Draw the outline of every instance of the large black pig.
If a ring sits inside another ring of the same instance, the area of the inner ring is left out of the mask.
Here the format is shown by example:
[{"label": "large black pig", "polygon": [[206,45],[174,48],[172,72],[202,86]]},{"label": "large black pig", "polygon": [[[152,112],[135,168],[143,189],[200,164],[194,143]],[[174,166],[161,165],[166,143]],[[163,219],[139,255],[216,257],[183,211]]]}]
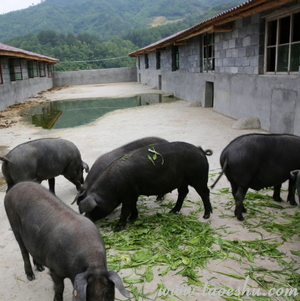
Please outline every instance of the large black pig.
[{"label": "large black pig", "polygon": [[280,191],[282,183],[289,179],[289,187],[288,200],[290,204],[295,205],[295,180],[291,177],[290,172],[296,169],[300,169],[300,137],[286,134],[248,134],[238,137],[230,142],[228,146],[222,151],[220,158],[220,163],[222,167],[222,172],[211,187],[213,188],[224,172],[231,185],[232,193],[236,203],[235,214],[237,219],[243,221],[244,219],[242,212],[246,212],[243,202],[245,196],[249,188],[256,190],[274,186],[274,191],[273,198],[277,201],[281,201],[280,195]]},{"label": "large black pig", "polygon": [[205,212],[203,218],[208,219],[212,210],[209,195],[209,190],[207,186],[209,167],[206,155],[211,155],[212,151],[209,150],[205,151],[201,148],[184,142],[172,142],[143,147],[133,151],[125,156],[116,160],[110,165],[106,169],[89,190],[86,198],[79,203],[79,209],[81,213],[86,212],[86,216],[89,217],[89,212],[97,208],[97,218],[99,219],[104,217],[111,213],[118,205],[122,203],[121,216],[115,230],[119,230],[126,225],[128,217],[132,220],[137,219],[138,213],[136,205],[139,195],[163,195],[177,188],[178,190],[178,197],[176,205],[170,212],[175,213],[180,211],[183,202],[188,192],[188,185],[193,186],[201,197],[204,204]]},{"label": "large black pig", "polygon": [[130,294],[126,291],[120,278],[116,272],[107,270],[106,249],[98,228],[88,219],[74,211],[42,186],[33,182],[23,182],[15,185],[7,194],[4,201],[6,212],[14,234],[21,250],[25,270],[28,280],[34,280],[35,278],[29,258],[29,254],[33,257],[33,261],[39,271],[43,270],[45,266],[49,268],[55,291],[54,301],[63,301],[64,279],[69,278],[72,282],[74,288],[73,295],[73,301],[114,301],[114,284],[125,297],[129,298]]},{"label": "large black pig", "polygon": [[13,149],[4,157],[0,157],[0,160],[4,161],[2,164],[2,171],[8,186],[7,192],[17,183],[23,181],[34,181],[40,183],[44,180],[48,180],[50,192],[51,190],[55,194],[55,176],[62,175],[75,185],[78,191],[80,190],[84,180],[83,177],[83,168],[87,173],[89,169],[87,164],[82,161],[80,152],[76,146],[71,142],[63,139],[49,138],[33,140],[19,145]]},{"label": "large black pig", "polygon": [[161,138],[155,137],[146,137],[131,142],[109,152],[101,156],[95,161],[90,170],[87,176],[81,189],[78,193],[74,201],[78,203],[79,202],[86,197],[88,189],[93,185],[96,180],[102,173],[107,167],[110,164],[115,160],[134,150],[144,146],[161,143],[167,142],[166,140]]}]

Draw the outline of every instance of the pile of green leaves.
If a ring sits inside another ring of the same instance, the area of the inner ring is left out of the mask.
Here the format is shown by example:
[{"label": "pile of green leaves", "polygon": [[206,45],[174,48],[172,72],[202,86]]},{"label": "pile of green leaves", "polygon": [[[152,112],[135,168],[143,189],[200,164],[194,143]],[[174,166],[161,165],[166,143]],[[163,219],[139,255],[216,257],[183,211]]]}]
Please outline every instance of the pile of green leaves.
[{"label": "pile of green leaves", "polygon": [[[247,275],[263,290],[267,291],[271,288],[296,288],[299,292],[300,282],[299,270],[300,263],[292,257],[288,259],[286,255],[279,249],[287,241],[299,240],[299,214],[296,210],[293,215],[287,212],[290,206],[284,206],[274,203],[273,199],[264,192],[262,193],[249,193],[244,201],[248,211],[241,226],[246,228],[251,232],[259,233],[261,238],[253,240],[231,239],[227,237],[237,231],[229,231],[226,225],[213,230],[209,221],[203,222],[198,219],[203,210],[202,201],[193,202],[185,199],[184,206],[190,209],[188,214],[181,214],[175,215],[167,213],[174,205],[172,200],[165,200],[153,210],[146,205],[143,198],[139,202],[138,208],[140,216],[134,223],[129,223],[123,231],[117,232],[112,231],[119,219],[109,221],[107,220],[98,222],[108,253],[107,259],[109,268],[118,271],[125,269],[132,269],[132,274],[123,278],[123,282],[129,286],[135,300],[146,299],[153,299],[153,292],[144,293],[144,285],[154,279],[154,270],[159,273],[161,280],[157,287],[156,291],[165,287],[162,278],[169,273],[182,275],[182,282],[197,287],[203,287],[200,270],[207,269],[207,264],[212,260],[218,259],[220,264],[230,258],[246,265],[243,272],[228,273],[217,271],[210,272],[238,279],[246,279]],[[223,214],[219,217],[233,218],[234,201],[231,194],[230,189],[223,189],[217,193],[226,197],[227,201],[220,206],[231,211],[231,215]],[[281,269],[273,270],[256,266],[256,259],[262,258],[276,263]],[[281,300],[276,297],[260,296],[249,296],[254,300]],[[229,301],[245,300],[245,296],[223,296],[222,298]],[[286,301],[300,300],[299,296],[284,296]],[[173,296],[160,296],[159,298],[171,300],[178,300]],[[290,250],[293,255],[300,256],[299,250]],[[222,284],[222,288],[216,287],[216,291],[230,288]],[[265,233],[270,233],[273,238],[264,238]],[[209,283],[210,288],[214,287]],[[137,269],[142,272],[137,273]],[[180,295],[175,297],[180,299]]]},{"label": "pile of green leaves", "polygon": [[[189,282],[198,282],[197,273],[199,268],[204,268],[209,259],[213,258],[216,254],[212,249],[215,233],[208,222],[200,222],[195,214],[187,216],[180,214],[176,215],[165,213],[157,213],[152,215],[145,215],[139,218],[135,223],[127,225],[125,230],[118,232],[107,232],[102,230],[102,235],[108,250],[112,249],[120,252],[114,253],[109,252],[108,260],[108,264],[112,269],[119,270],[125,268],[131,268],[146,267],[145,277],[148,282],[151,278],[153,274],[152,270],[154,266],[163,266],[160,276],[164,276],[171,270],[176,271],[182,275],[188,277]],[[124,283],[132,283],[132,281],[143,282],[143,279],[136,280],[124,279]],[[112,221],[112,226],[116,223]]]}]

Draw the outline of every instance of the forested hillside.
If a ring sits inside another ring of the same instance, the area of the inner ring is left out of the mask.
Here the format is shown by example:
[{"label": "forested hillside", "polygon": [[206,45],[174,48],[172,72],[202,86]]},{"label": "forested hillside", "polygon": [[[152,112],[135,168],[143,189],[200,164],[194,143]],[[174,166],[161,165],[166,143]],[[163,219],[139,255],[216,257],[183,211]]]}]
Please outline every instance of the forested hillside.
[{"label": "forested hillside", "polygon": [[[217,5],[204,13],[200,13],[200,6],[195,6],[208,0],[188,0],[189,3],[195,5],[194,11],[199,10],[197,14],[190,12],[188,7],[182,8],[184,0],[172,2],[172,9],[166,9],[166,0],[112,0],[108,2],[104,0],[64,0],[63,4],[60,0],[45,0],[45,2],[31,8],[0,16],[0,37],[3,28],[1,24],[3,16],[18,16],[14,14],[27,16],[26,12],[39,9],[40,14],[33,14],[41,19],[39,24],[35,17],[28,21],[28,28],[32,27],[31,32],[0,42],[16,47],[59,59],[60,63],[56,64],[55,71],[85,70],[89,69],[106,68],[129,67],[135,66],[135,59],[128,56],[129,53],[198,23],[236,5],[231,3]],[[183,20],[153,27],[144,27],[140,25],[144,19],[142,16],[146,16],[151,23],[156,17],[151,19],[150,16],[156,16],[157,12],[164,13],[164,18],[175,19],[183,16],[183,12],[188,12]],[[86,20],[80,13],[82,8],[86,5],[86,10],[91,12],[90,19]],[[110,28],[109,23],[100,25],[103,13],[114,26]],[[57,18],[57,22],[52,22],[52,29],[48,21],[63,13],[65,17]],[[100,5],[104,8],[98,11],[90,7],[91,4]],[[136,22],[131,24],[129,21],[135,13],[140,16],[135,18]],[[107,12],[113,10],[117,13],[109,17]],[[210,0],[211,3],[218,4],[222,0]],[[151,9],[147,9],[146,2],[153,4]],[[80,21],[81,26],[74,26],[76,19]],[[206,3],[202,8],[202,12],[208,8]],[[125,9],[132,8],[130,15]],[[16,26],[21,31],[24,26]],[[99,31],[96,30],[96,23],[99,27]],[[44,25],[50,29],[43,29]],[[126,28],[127,21],[130,26]]]},{"label": "forested hillside", "polygon": [[[53,30],[58,33],[74,33],[87,32],[96,36],[102,40],[106,41],[115,36],[120,36],[128,33],[135,29],[150,27],[156,25],[157,18],[162,17],[166,23],[177,20],[183,21],[188,18],[198,19],[204,13],[214,6],[220,4],[228,4],[232,0],[172,0],[171,2],[168,0],[62,0],[47,0],[37,5],[21,10],[0,15],[0,42],[3,42],[14,37],[31,33],[37,33],[42,30]],[[243,2],[234,0],[231,2]]]}]

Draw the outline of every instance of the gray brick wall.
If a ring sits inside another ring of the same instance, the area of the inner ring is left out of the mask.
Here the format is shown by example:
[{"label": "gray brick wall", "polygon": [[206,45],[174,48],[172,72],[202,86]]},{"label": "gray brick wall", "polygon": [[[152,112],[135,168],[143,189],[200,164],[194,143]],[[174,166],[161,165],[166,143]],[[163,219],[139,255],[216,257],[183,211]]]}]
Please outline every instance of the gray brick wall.
[{"label": "gray brick wall", "polygon": [[263,32],[264,28],[261,24],[259,14],[258,14],[235,21],[234,29],[232,32],[220,33],[215,35],[215,55],[216,59],[215,64],[215,68],[216,72],[240,73],[253,74],[257,74],[262,73],[263,55]]},{"label": "gray brick wall", "polygon": [[[215,72],[237,73],[254,74],[259,74],[263,73],[264,53],[264,23],[258,14],[237,20],[236,19],[233,32],[217,33],[215,35]],[[183,72],[198,73],[202,72],[202,56],[201,51],[202,47],[201,43],[202,39],[202,35],[198,35],[188,40],[188,44],[179,46],[179,71]],[[166,49],[161,51],[161,71],[172,71],[172,46],[168,46]],[[156,52],[148,53],[149,61],[149,69],[156,69]],[[145,60],[144,55],[140,57],[140,68],[145,70]]]}]

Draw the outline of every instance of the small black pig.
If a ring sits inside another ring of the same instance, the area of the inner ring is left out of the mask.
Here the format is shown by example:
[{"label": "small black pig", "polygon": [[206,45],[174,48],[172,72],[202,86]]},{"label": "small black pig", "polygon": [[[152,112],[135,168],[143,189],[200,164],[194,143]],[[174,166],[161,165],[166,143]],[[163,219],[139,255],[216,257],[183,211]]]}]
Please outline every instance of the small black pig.
[{"label": "small black pig", "polygon": [[29,254],[33,257],[33,262],[39,271],[43,270],[46,265],[50,270],[50,274],[53,280],[55,293],[54,301],[63,301],[64,278],[68,278],[72,281],[74,289],[73,294],[73,301],[114,301],[114,284],[125,297],[129,298],[130,294],[126,291],[120,278],[116,272],[107,270],[106,252],[103,240],[97,227],[88,219],[74,211],[42,186],[33,182],[21,182],[12,187],[5,197],[4,203],[6,212],[12,229],[21,251],[24,262],[25,272],[29,280],[35,279],[30,261]]},{"label": "small black pig", "polygon": [[79,209],[81,213],[85,212],[88,218],[91,211],[97,209],[97,219],[103,218],[109,214],[122,202],[121,216],[115,230],[119,230],[125,226],[130,214],[130,220],[136,219],[138,215],[136,205],[139,195],[163,195],[177,188],[178,192],[178,197],[176,205],[170,212],[175,213],[180,211],[183,202],[188,192],[188,185],[193,186],[201,197],[204,204],[205,212],[203,218],[208,219],[212,210],[209,195],[209,190],[207,186],[209,167],[206,155],[211,155],[212,151],[208,150],[204,152],[202,148],[183,142],[172,142],[143,147],[133,151],[122,158],[116,160],[110,165],[106,169],[89,190],[86,198],[79,202]]},{"label": "small black pig", "polygon": [[0,160],[4,161],[2,165],[2,171],[8,186],[7,192],[17,183],[23,181],[34,181],[40,183],[44,180],[48,180],[50,192],[51,190],[55,194],[55,176],[62,175],[76,186],[77,190],[80,190],[84,180],[83,177],[83,168],[86,172],[90,171],[88,165],[82,161],[80,152],[76,146],[71,142],[63,139],[49,138],[33,140],[19,145],[13,149],[4,157],[0,157]]}]

